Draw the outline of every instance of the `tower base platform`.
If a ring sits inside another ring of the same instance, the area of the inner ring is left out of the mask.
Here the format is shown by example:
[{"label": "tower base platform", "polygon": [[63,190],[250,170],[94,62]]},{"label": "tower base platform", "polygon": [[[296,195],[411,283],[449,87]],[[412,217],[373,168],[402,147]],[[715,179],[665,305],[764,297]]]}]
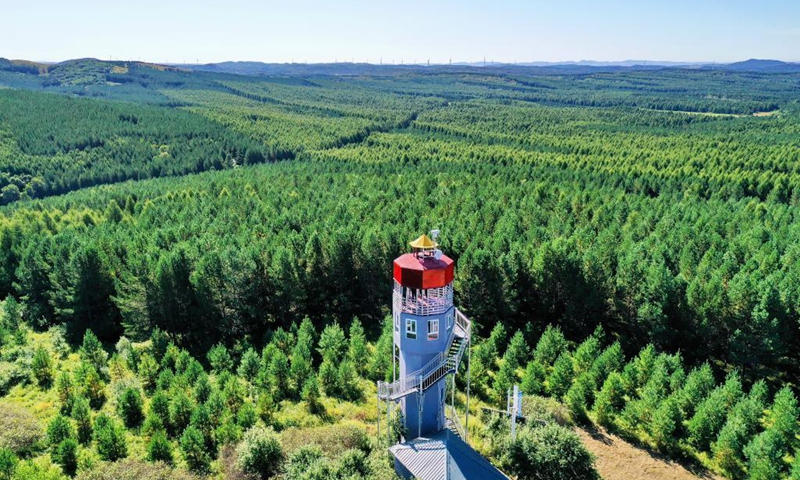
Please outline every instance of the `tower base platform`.
[{"label": "tower base platform", "polygon": [[426,437],[422,437],[392,446],[389,450],[395,458],[395,469],[398,475],[406,479],[415,478],[421,480],[471,480],[475,479],[496,480],[508,480],[507,476],[494,466],[449,429],[445,429]]}]

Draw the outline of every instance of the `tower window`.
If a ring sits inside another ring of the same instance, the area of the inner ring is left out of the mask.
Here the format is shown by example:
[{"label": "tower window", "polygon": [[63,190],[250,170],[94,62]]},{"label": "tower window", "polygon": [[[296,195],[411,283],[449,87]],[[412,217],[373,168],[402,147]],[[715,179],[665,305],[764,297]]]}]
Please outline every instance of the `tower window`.
[{"label": "tower window", "polygon": [[449,330],[452,326],[453,322],[453,314],[452,312],[447,315],[447,327]]},{"label": "tower window", "polygon": [[433,320],[428,320],[428,340],[437,340],[439,337],[439,319]]},{"label": "tower window", "polygon": [[413,339],[417,339],[417,335],[416,320],[412,319],[406,319],[406,334],[407,338]]},{"label": "tower window", "polygon": [[394,318],[394,330],[398,332],[399,332],[400,320],[400,319],[399,315],[395,315]]}]

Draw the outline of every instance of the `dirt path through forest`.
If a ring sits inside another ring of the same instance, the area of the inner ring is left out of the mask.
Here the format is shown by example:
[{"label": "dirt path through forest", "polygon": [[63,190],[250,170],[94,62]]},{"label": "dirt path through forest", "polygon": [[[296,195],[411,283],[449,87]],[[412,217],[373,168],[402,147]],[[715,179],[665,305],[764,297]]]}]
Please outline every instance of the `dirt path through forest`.
[{"label": "dirt path through forest", "polygon": [[709,472],[693,472],[682,465],[664,458],[657,454],[637,447],[614,435],[609,434],[603,431],[592,432],[576,427],[576,431],[586,446],[596,457],[596,468],[604,480],[696,480],[700,479],[709,480],[722,480],[722,478]]}]

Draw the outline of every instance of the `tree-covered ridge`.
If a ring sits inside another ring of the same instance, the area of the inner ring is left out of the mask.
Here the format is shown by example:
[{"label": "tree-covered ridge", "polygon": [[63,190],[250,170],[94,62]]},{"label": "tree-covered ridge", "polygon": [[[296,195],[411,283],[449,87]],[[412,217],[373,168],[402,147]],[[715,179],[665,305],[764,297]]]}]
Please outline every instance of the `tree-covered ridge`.
[{"label": "tree-covered ridge", "polygon": [[0,171],[11,179],[0,186],[15,185],[18,191],[2,191],[5,204],[20,198],[20,192],[32,197],[57,194],[99,184],[155,177],[180,175],[213,169],[221,169],[243,164],[290,158],[292,153],[236,133],[202,117],[178,110],[116,102],[104,102],[23,91],[5,90],[0,93]]}]

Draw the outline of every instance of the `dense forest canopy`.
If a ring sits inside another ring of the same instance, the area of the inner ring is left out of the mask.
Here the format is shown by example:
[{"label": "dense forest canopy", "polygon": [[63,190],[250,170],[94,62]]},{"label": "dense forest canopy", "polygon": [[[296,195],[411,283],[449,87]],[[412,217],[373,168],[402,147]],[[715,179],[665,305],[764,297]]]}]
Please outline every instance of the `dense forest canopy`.
[{"label": "dense forest canopy", "polygon": [[[667,376],[706,364],[711,384],[735,377],[737,392],[757,390],[759,406],[784,383],[797,383],[800,345],[800,75],[678,69],[543,73],[533,69],[444,69],[368,74],[245,77],[119,62],[77,61],[41,67],[0,62],[0,111],[0,281],[0,297],[20,302],[23,320],[36,330],[65,325],[67,339],[78,345],[89,329],[109,346],[123,335],[136,342],[149,340],[154,329],[202,361],[213,345],[225,345],[238,358],[249,348],[265,349],[278,329],[293,330],[307,317],[317,329],[359,318],[370,341],[377,341],[390,305],[391,262],[414,236],[433,228],[442,229],[442,248],[457,261],[456,303],[472,318],[488,345],[483,367],[512,364],[497,374],[503,381],[522,380],[531,352],[495,363],[512,335],[489,336],[499,323],[532,347],[549,325],[557,325],[567,341],[581,342],[602,327],[607,345],[617,341],[620,359],[663,352],[658,364]],[[524,376],[531,392],[562,398],[580,413],[606,388],[598,378],[569,377],[554,391],[538,371],[552,375],[578,355],[579,349],[534,365]],[[601,412],[621,415],[619,429],[647,421],[666,398],[678,405],[683,376],[672,385],[662,378],[656,401]],[[628,384],[628,400],[643,398],[649,375]],[[708,451],[717,431],[692,440],[696,452]],[[503,389],[486,386],[486,400]],[[573,381],[585,390],[567,396]],[[746,468],[740,451],[733,467]],[[370,379],[382,377],[378,366]]]}]

